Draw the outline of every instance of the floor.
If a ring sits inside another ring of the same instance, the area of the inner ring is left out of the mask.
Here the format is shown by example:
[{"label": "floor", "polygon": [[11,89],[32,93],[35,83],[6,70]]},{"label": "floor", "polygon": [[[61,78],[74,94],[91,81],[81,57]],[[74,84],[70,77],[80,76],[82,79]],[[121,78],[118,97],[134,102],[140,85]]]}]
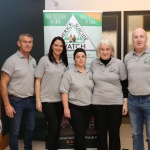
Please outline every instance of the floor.
[{"label": "floor", "polygon": [[[132,147],[132,137],[130,124],[128,118],[128,117],[124,119],[123,118],[123,123],[122,123],[120,131],[121,143],[122,150],[130,150],[134,149]],[[45,142],[41,141],[33,141],[33,150],[45,150]],[[23,141],[21,140],[19,140],[19,150],[23,150]],[[145,125],[144,127],[144,136],[145,146],[145,150],[147,150],[147,146],[145,134]],[[87,149],[90,150],[97,150],[93,148],[94,149],[89,148],[91,149]],[[9,150],[9,147],[8,147],[4,150]]]}]

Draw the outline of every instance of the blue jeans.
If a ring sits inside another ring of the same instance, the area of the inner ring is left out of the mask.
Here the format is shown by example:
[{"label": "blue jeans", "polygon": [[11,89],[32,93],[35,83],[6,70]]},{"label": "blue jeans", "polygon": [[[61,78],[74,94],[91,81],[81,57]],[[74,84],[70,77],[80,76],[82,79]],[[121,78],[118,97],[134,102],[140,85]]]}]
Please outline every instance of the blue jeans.
[{"label": "blue jeans", "polygon": [[129,103],[128,108],[129,106],[129,113],[130,121],[132,129],[133,146],[133,150],[144,150],[143,130],[143,125],[145,120],[146,126],[146,131],[148,146],[148,150],[150,150],[150,95],[142,96],[135,96],[129,93],[128,95]]},{"label": "blue jeans", "polygon": [[9,96],[9,100],[13,108],[15,109],[16,113],[14,114],[14,118],[10,118],[10,135],[9,140],[10,150],[18,150],[18,138],[20,127],[22,116],[24,116],[25,123],[26,127],[24,139],[24,149],[27,150],[32,150],[32,141],[33,133],[35,125],[35,109],[36,111],[35,99],[34,97],[24,98],[18,98],[13,96]]}]

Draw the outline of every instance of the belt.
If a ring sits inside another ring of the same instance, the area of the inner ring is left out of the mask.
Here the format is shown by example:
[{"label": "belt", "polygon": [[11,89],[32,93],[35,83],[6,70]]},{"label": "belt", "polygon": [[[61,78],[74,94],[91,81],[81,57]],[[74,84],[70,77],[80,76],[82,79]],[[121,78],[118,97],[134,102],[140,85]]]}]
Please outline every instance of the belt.
[{"label": "belt", "polygon": [[25,98],[20,97],[10,94],[9,96],[11,97],[23,99],[27,99],[33,96],[23,97]]}]

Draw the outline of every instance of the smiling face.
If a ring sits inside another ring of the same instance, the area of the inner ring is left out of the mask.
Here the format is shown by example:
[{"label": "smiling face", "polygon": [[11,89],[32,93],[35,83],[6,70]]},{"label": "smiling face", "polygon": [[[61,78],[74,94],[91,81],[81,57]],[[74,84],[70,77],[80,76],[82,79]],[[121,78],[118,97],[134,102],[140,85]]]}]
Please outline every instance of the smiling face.
[{"label": "smiling face", "polygon": [[139,28],[135,29],[132,36],[132,41],[136,52],[137,51],[144,51],[146,49],[146,45],[148,38],[146,33],[145,30],[142,29],[142,28]]},{"label": "smiling face", "polygon": [[18,45],[20,49],[20,52],[23,54],[28,54],[31,50],[33,46],[33,38],[31,37],[26,36],[22,36],[20,40],[18,41],[17,42]]},{"label": "smiling face", "polygon": [[103,43],[101,43],[99,49],[100,58],[104,60],[106,60],[110,59],[112,51],[111,47]]},{"label": "smiling face", "polygon": [[79,52],[77,53],[76,54],[74,60],[76,68],[77,67],[84,67],[86,63],[86,56],[84,52]]},{"label": "smiling face", "polygon": [[56,40],[52,46],[54,58],[56,56],[60,56],[63,51],[63,44],[60,40]]}]

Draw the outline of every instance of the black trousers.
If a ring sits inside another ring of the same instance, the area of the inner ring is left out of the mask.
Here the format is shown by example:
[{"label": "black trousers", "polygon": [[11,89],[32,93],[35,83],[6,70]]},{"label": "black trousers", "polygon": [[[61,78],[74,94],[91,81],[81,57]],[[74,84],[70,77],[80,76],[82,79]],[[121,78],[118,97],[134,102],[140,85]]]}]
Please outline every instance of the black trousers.
[{"label": "black trousers", "polygon": [[71,119],[70,117],[69,121],[74,131],[75,141],[75,150],[86,150],[85,137],[85,132],[88,126],[92,115],[91,112],[91,105],[85,106],[77,106],[70,103],[69,102],[69,106],[71,114]]},{"label": "black trousers", "polygon": [[[97,140],[98,144],[97,149],[100,150],[119,150],[121,149],[120,138],[120,129],[122,118],[122,105],[92,105],[92,109],[95,119],[95,123],[97,131],[98,141]],[[107,135],[109,132],[109,144],[107,141]]]},{"label": "black trousers", "polygon": [[60,133],[60,128],[61,122],[63,115],[63,107],[62,102],[51,103],[43,102],[42,105],[42,109],[45,116],[48,122],[48,131],[47,136],[48,150],[56,150],[58,149],[58,145]]}]

